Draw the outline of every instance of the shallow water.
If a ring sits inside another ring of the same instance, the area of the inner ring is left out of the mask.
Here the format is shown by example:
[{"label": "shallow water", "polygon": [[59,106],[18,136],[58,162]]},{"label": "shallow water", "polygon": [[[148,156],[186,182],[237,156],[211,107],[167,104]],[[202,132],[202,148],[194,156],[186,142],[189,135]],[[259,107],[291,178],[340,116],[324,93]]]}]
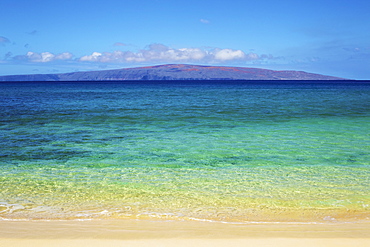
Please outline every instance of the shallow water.
[{"label": "shallow water", "polygon": [[265,221],[356,221],[370,218],[370,84],[362,83],[297,83],[293,84],[281,83],[200,82],[142,83],[77,83],[0,83],[0,140],[0,217],[7,219],[78,219],[101,218],[161,218],[211,220],[232,222]]}]

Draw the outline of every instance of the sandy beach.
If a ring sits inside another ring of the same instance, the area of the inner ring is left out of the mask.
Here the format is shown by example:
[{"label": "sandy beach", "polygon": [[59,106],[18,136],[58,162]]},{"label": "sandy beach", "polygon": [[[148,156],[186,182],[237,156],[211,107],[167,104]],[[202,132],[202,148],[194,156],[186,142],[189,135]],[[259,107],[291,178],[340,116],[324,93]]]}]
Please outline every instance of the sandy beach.
[{"label": "sandy beach", "polygon": [[100,246],[231,246],[351,246],[370,246],[370,223],[335,223],[321,224],[273,223],[259,224],[230,224],[206,222],[138,220],[98,220],[94,221],[0,221],[0,246],[35,246],[39,247],[50,246],[80,246],[87,246],[91,247]]}]

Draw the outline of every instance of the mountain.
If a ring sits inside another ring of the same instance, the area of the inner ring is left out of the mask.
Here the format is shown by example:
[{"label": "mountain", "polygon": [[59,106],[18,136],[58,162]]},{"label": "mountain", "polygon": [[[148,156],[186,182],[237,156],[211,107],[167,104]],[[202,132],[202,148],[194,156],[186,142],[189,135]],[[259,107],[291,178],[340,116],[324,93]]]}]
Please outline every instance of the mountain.
[{"label": "mountain", "polygon": [[7,76],[0,76],[0,81],[98,81],[151,80],[344,80],[346,79],[298,71],[278,71],[263,69],[240,67],[206,66],[179,64],[162,65],[154,66],[97,71],[79,72],[56,74],[13,75]]}]

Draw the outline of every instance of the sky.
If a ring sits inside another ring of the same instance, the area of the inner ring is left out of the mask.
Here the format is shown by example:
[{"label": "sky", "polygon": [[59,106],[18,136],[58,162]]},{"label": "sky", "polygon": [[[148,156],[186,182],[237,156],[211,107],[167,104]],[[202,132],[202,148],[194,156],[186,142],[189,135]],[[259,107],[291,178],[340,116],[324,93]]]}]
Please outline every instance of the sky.
[{"label": "sky", "polygon": [[0,75],[59,73],[126,68],[164,64],[188,64],[263,68],[277,70],[297,70],[352,79],[370,79],[370,1],[365,0],[185,0],[14,0],[0,0]]}]

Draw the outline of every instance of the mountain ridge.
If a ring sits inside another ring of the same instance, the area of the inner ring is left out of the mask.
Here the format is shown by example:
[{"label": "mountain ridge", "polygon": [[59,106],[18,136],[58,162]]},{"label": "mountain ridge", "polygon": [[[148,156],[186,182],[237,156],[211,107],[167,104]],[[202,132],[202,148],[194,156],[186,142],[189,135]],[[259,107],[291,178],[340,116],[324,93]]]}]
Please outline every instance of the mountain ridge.
[{"label": "mountain ridge", "polygon": [[9,76],[0,76],[0,81],[134,81],[167,80],[348,80],[348,79],[300,71],[288,70],[273,70],[256,68],[244,67],[213,66],[203,65],[174,64],[167,64],[151,66],[95,71],[77,72],[53,74],[7,75]]}]

